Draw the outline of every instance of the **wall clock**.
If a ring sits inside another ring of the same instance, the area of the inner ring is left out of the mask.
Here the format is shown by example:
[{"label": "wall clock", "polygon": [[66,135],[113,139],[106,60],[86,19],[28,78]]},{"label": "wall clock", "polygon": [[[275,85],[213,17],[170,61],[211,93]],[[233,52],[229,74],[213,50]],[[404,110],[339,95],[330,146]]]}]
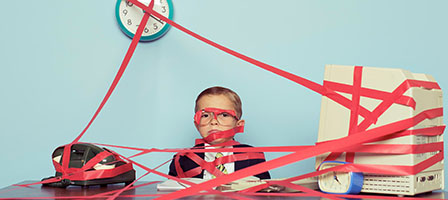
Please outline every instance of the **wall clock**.
[{"label": "wall clock", "polygon": [[[363,180],[364,178],[362,173],[356,172],[342,172],[334,171],[323,174],[318,177],[318,183],[320,190],[326,193],[339,194],[357,194],[361,191],[363,184]],[[319,170],[323,170],[340,165],[346,164],[346,162],[336,161],[325,161],[319,166]]]},{"label": "wall clock", "polygon": [[[144,11],[130,2],[126,0],[117,0],[115,12],[116,18],[119,26],[123,33],[125,33],[128,37],[133,38],[140,24],[142,18],[144,14]],[[170,27],[170,25],[154,16],[151,15],[146,25],[141,37],[140,41],[152,41],[157,39],[163,36],[167,32]],[[173,15],[173,6],[171,0],[154,0],[154,10],[167,18],[172,19]],[[149,5],[150,0],[137,0],[146,5]]]}]

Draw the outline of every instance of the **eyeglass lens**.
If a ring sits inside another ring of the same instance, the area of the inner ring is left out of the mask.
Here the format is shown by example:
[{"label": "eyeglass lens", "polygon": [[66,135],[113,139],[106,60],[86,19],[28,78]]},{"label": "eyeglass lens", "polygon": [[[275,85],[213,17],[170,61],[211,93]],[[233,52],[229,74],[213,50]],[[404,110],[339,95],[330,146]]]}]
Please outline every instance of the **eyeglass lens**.
[{"label": "eyeglass lens", "polygon": [[[225,126],[232,125],[236,119],[236,117],[226,112],[221,112],[223,113],[219,113],[216,118],[219,124]],[[210,123],[213,118],[214,120],[214,113],[212,112],[204,112],[206,111],[202,112],[200,120],[200,125],[206,125]]]}]

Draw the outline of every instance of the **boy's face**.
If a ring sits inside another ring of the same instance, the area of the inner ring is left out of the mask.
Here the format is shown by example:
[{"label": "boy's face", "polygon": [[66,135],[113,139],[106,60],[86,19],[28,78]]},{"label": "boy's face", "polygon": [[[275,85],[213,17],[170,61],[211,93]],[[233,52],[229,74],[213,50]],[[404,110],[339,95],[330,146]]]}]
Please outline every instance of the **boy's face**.
[{"label": "boy's face", "polygon": [[[200,98],[197,104],[199,110],[206,108],[217,108],[225,110],[231,110],[235,111],[235,109],[232,102],[227,96],[223,95],[205,95]],[[195,123],[195,125],[201,136],[204,138],[211,134],[215,132],[228,130],[236,127],[237,126],[243,126],[245,122],[241,120],[234,119],[232,124],[223,126],[216,119],[212,119],[208,124],[203,125],[199,125]],[[213,144],[217,144],[221,143],[226,142],[232,139],[232,137],[228,138],[220,138],[210,143]]]}]

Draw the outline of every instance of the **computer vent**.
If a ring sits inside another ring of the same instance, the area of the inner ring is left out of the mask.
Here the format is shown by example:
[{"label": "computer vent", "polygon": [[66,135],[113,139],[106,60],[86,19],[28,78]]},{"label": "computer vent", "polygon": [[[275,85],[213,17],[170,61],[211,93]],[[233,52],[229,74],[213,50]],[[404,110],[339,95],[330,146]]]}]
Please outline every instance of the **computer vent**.
[{"label": "computer vent", "polygon": [[410,193],[411,187],[411,181],[409,176],[398,176],[382,175],[368,174],[364,174],[364,184],[361,191],[363,192],[376,193],[400,194],[405,193]]},{"label": "computer vent", "polygon": [[364,184],[362,188],[361,192],[372,193],[392,194],[405,195],[413,195],[426,192],[442,189],[444,184],[443,181],[444,178],[443,173],[443,169],[431,171],[421,172],[415,175],[401,176],[388,175],[374,174],[364,174]]}]

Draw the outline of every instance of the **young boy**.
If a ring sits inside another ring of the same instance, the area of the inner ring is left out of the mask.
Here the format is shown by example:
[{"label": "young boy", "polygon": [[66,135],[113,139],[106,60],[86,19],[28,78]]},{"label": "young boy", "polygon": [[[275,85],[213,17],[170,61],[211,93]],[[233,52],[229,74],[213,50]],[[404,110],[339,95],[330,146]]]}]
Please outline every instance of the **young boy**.
[{"label": "young boy", "polygon": [[[220,148],[232,148],[251,147],[250,145],[240,144],[233,139],[234,134],[243,131],[245,121],[241,119],[242,113],[241,101],[238,95],[233,91],[227,88],[219,87],[211,87],[200,93],[196,100],[194,123],[202,138],[198,140],[194,148],[203,148],[207,149]],[[228,174],[233,172],[265,161],[264,154],[260,152],[253,152],[249,153],[243,152],[203,152],[199,153],[179,153],[175,155],[173,160],[170,165],[169,175],[175,176],[180,178],[191,177],[207,179],[211,179],[224,174]],[[271,179],[268,171],[254,176],[262,179]],[[204,162],[210,162],[214,165],[209,165]]]}]

